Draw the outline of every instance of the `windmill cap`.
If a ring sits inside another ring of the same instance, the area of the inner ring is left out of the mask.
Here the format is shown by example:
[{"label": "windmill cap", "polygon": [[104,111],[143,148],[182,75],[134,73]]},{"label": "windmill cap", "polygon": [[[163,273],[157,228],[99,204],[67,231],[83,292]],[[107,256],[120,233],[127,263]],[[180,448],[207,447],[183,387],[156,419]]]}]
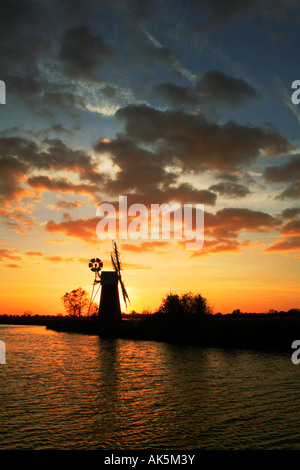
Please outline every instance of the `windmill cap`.
[{"label": "windmill cap", "polygon": [[101,276],[101,284],[103,285],[114,284],[118,283],[118,274],[114,271],[102,271]]}]

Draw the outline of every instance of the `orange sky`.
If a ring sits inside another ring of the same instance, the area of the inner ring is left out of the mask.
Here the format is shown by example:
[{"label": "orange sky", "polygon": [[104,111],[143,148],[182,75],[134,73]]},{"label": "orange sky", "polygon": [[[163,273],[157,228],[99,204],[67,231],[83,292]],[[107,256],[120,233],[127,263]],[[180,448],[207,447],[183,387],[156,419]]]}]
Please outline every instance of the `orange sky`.
[{"label": "orange sky", "polygon": [[[152,310],[159,306],[162,298],[169,292],[200,292],[214,309],[214,313],[220,312],[227,313],[239,307],[243,311],[267,311],[272,308],[286,310],[298,307],[299,294],[298,275],[298,259],[276,253],[261,253],[262,247],[248,247],[239,252],[225,252],[217,254],[192,257],[190,252],[177,248],[177,241],[169,241],[166,246],[164,241],[160,250],[151,251],[151,242],[147,242],[149,251],[137,252],[122,249],[122,243],[118,243],[123,263],[123,278],[132,304],[126,310],[122,300],[124,312],[148,310]],[[112,244],[108,241],[101,241],[98,246],[80,248],[80,256],[75,247],[77,242],[71,242],[67,245],[63,245],[63,255],[50,256],[36,252],[27,252],[15,251],[11,259],[1,271],[3,281],[1,287],[1,313],[19,314],[29,310],[34,314],[50,314],[65,313],[60,298],[65,292],[81,286],[91,294],[93,274],[88,267],[88,260],[93,257],[100,257],[104,263],[104,270],[112,270],[109,255]],[[75,252],[78,256],[74,257],[67,255]]]}]

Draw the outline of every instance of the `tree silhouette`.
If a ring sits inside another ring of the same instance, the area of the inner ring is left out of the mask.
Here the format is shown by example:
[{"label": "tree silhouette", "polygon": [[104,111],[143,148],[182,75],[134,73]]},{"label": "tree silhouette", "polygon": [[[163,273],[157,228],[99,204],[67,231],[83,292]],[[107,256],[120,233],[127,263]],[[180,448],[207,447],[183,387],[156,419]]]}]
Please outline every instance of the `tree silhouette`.
[{"label": "tree silhouette", "polygon": [[207,304],[207,299],[198,294],[187,293],[180,296],[176,294],[169,293],[163,300],[158,312],[168,315],[178,316],[185,315],[203,315],[212,314],[212,308]]},{"label": "tree silhouette", "polygon": [[98,314],[99,308],[99,304],[97,302],[93,302],[90,304],[89,311],[87,313],[88,316],[91,317],[96,317]]},{"label": "tree silhouette", "polygon": [[69,293],[65,293],[62,299],[66,312],[71,316],[80,318],[82,315],[86,314],[89,304],[89,296],[87,292],[80,287],[75,289]]}]

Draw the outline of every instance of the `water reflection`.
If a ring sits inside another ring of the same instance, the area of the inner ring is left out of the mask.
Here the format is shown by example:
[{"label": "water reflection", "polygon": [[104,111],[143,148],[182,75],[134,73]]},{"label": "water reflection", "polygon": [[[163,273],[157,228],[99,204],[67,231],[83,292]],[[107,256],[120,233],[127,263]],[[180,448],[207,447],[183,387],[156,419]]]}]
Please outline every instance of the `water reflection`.
[{"label": "water reflection", "polygon": [[0,449],[30,448],[39,449],[51,448],[62,449],[128,449],[132,448],[189,449],[300,448],[300,433],[298,426],[300,415],[300,369],[293,365],[288,355],[281,354],[205,349],[153,342],[100,339],[95,336],[50,332],[41,327],[10,327],[0,328],[0,336],[7,346],[7,364],[0,367],[0,414],[1,426]]}]

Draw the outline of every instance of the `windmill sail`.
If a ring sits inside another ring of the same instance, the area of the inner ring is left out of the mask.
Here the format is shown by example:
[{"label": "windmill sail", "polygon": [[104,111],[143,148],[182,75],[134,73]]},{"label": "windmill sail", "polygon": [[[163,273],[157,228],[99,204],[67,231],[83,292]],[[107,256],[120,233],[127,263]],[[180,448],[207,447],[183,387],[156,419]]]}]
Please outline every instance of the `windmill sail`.
[{"label": "windmill sail", "polygon": [[112,264],[116,272],[118,273],[118,269],[114,258],[112,254],[111,257]]},{"label": "windmill sail", "polygon": [[119,272],[119,274],[122,269],[121,265],[120,258],[118,250],[116,243],[116,242],[113,241],[114,258],[114,259],[116,263],[118,272]]},{"label": "windmill sail", "polygon": [[120,283],[123,296],[126,307],[127,307],[127,300],[130,304],[130,300],[124,284],[121,278],[120,279]]},{"label": "windmill sail", "polygon": [[123,298],[126,306],[127,308],[127,302],[131,303],[128,294],[121,276],[122,265],[121,264],[120,257],[116,243],[112,240],[113,248],[113,253],[111,254],[111,258],[112,264],[118,276],[118,280],[119,280],[122,292]]}]

